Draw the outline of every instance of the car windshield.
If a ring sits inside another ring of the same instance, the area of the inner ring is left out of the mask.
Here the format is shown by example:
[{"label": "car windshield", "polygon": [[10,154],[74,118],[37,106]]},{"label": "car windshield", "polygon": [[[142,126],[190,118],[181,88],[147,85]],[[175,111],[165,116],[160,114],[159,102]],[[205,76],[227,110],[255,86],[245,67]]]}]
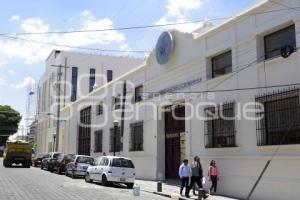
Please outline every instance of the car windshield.
[{"label": "car windshield", "polygon": [[45,155],[43,154],[39,154],[35,157],[39,158],[43,158]]},{"label": "car windshield", "polygon": [[56,159],[62,154],[58,153],[55,153],[53,156],[54,159]]},{"label": "car windshield", "polygon": [[134,168],[134,165],[131,160],[126,159],[122,158],[114,158],[112,162],[112,167],[117,167],[130,168]]},{"label": "car windshield", "polygon": [[83,163],[92,164],[94,161],[94,159],[90,157],[78,157],[77,160],[78,163]]}]

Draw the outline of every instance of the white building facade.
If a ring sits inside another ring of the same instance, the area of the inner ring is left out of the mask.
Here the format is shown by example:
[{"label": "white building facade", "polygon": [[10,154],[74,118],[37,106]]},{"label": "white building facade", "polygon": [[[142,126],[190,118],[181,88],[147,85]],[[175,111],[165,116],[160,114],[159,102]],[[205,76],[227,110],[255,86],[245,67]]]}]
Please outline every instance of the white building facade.
[{"label": "white building facade", "polygon": [[[49,152],[55,149],[55,143],[57,116],[57,106],[59,103],[61,108],[91,92],[95,89],[118,77],[141,64],[143,60],[134,58],[100,55],[66,51],[53,50],[47,59],[45,72],[39,81],[38,90],[37,134],[37,150],[40,152]],[[57,94],[60,90],[60,95]],[[58,101],[58,96],[60,100]]]},{"label": "white building facade", "polygon": [[[202,34],[192,34],[170,31],[165,38],[150,55],[144,64],[96,90],[61,110],[61,115],[65,121],[61,126],[62,133],[58,149],[65,153],[75,153],[99,156],[105,153],[126,156],[132,158],[135,164],[137,177],[145,179],[158,180],[177,177],[178,167],[183,158],[193,159],[196,155],[200,156],[205,177],[211,160],[216,160],[221,175],[217,191],[221,194],[241,198],[246,198],[267,161],[277,152],[255,191],[251,199],[299,199],[300,175],[299,171],[300,167],[300,55],[298,50],[300,38],[300,13],[294,9],[300,7],[300,0],[282,0],[279,4],[267,1],[262,1],[238,16]],[[124,93],[124,83],[126,83],[126,103],[124,107],[117,105]],[[114,120],[119,120],[120,128],[114,129]]]}]

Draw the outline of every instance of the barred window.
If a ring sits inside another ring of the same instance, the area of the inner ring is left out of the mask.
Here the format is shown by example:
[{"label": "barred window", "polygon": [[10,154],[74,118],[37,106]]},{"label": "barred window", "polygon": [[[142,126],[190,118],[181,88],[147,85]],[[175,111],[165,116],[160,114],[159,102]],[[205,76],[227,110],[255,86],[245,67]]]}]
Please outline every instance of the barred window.
[{"label": "barred window", "polygon": [[103,151],[102,148],[103,132],[102,130],[97,130],[99,131],[95,131],[94,136],[95,136],[94,139],[94,152],[101,152]]},{"label": "barred window", "polygon": [[97,115],[102,115],[103,113],[103,104],[101,103],[97,105],[97,113],[96,111]]},{"label": "barred window", "polygon": [[235,141],[235,122],[234,118],[235,114],[234,107],[235,104],[233,102],[231,103],[227,103],[221,106],[213,107],[209,107],[205,109],[206,116],[207,118],[205,121],[205,144],[206,148],[215,148],[230,147],[234,147],[236,146]]},{"label": "barred window", "polygon": [[134,123],[130,125],[130,151],[143,151],[143,122],[137,122],[139,123]]},{"label": "barred window", "polygon": [[115,152],[113,151],[118,152],[123,151],[123,143],[121,139],[121,134],[120,127],[118,127],[117,130],[116,134],[113,127],[112,129],[111,127],[110,132],[110,152]]},{"label": "barred window", "polygon": [[113,109],[116,110],[120,109],[121,107],[121,98],[119,94],[118,96],[114,97],[113,98]]},{"label": "barred window", "polygon": [[135,88],[135,102],[140,102],[144,99],[142,99],[143,93],[143,86],[139,86]]},{"label": "barred window", "polygon": [[270,145],[287,144],[300,144],[300,99],[299,101],[300,88],[296,88],[292,89],[284,90],[268,94],[261,95],[256,97],[256,101],[265,105],[263,110],[257,108],[256,114],[258,119],[256,122],[257,128],[257,145],[260,146]]}]

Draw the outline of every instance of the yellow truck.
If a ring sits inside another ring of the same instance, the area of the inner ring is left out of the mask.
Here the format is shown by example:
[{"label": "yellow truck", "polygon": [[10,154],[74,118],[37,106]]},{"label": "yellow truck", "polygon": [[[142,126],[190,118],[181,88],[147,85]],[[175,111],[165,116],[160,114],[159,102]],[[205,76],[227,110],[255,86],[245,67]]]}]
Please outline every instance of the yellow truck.
[{"label": "yellow truck", "polygon": [[30,168],[32,155],[32,145],[25,141],[21,140],[16,140],[12,141],[7,141],[6,146],[6,148],[3,155],[3,166],[6,167],[11,167],[13,163],[14,164],[21,164],[24,166],[22,167]]}]

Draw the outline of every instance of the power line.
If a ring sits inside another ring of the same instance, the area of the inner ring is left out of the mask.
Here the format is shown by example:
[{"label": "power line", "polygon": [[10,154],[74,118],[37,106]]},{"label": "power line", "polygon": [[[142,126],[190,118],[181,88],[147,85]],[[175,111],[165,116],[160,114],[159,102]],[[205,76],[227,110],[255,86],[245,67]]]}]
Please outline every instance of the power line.
[{"label": "power line", "polygon": [[[293,83],[289,84],[276,85],[266,86],[251,87],[243,88],[236,88],[232,89],[214,90],[207,90],[199,91],[181,92],[165,92],[168,94],[190,94],[205,93],[222,92],[242,91],[249,90],[253,90],[262,89],[271,88],[288,87],[297,86],[299,85],[300,87],[300,83]],[[143,92],[146,94],[157,94],[160,92]]]},{"label": "power line", "polygon": [[268,0],[271,2],[275,4],[279,5],[283,7],[297,11],[300,11],[300,10],[299,10],[295,7],[296,8],[292,7],[291,7],[282,3],[274,1],[275,0]]},{"label": "power line", "polygon": [[87,47],[73,46],[69,45],[61,44],[52,43],[39,41],[28,39],[23,38],[19,37],[11,36],[5,36],[5,38],[16,40],[21,40],[27,42],[37,43],[42,44],[54,46],[63,47],[75,49],[87,50],[94,51],[110,52],[121,53],[150,53],[151,51],[133,50],[121,50],[107,49],[91,48]]},{"label": "power line", "polygon": [[[116,31],[120,31],[136,29],[141,29],[156,28],[169,26],[180,25],[188,24],[197,23],[203,22],[205,20],[196,20],[192,21],[188,21],[173,23],[158,24],[152,25],[136,26],[122,27],[112,28],[100,29],[82,30],[62,31],[57,31],[37,32],[28,32],[10,33],[8,32],[4,33],[0,33],[0,36],[15,35],[32,35],[53,34],[63,34],[82,33],[95,32]],[[269,13],[285,11],[290,10],[294,10],[300,7],[290,7],[288,8],[279,9],[261,12],[256,12],[248,14],[239,15],[235,15],[226,17],[215,18],[209,20],[211,21],[216,21],[230,19],[241,16],[250,16]],[[300,10],[295,10],[298,11]]]}]

